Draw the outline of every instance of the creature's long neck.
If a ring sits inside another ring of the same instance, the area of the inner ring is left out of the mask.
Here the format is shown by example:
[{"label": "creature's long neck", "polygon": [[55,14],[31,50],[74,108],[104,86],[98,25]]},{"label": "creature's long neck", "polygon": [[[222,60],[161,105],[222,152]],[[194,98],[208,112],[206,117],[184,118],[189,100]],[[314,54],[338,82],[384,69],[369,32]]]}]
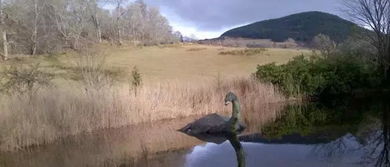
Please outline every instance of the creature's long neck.
[{"label": "creature's long neck", "polygon": [[[240,112],[240,105],[238,100],[236,100],[232,102],[232,111],[233,109],[232,115],[230,119],[230,121],[234,121],[235,124],[236,123],[238,123],[238,119],[239,120],[241,119]],[[237,122],[235,122],[236,121],[237,119]]]}]

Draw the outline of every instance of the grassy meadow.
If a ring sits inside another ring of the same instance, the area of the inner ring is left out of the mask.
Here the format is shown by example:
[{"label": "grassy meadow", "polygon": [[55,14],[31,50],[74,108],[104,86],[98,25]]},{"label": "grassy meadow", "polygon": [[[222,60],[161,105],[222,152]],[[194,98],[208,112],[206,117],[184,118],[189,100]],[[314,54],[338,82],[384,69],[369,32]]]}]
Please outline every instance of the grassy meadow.
[{"label": "grassy meadow", "polygon": [[[248,49],[212,46],[193,44],[187,44],[183,45],[170,45],[143,47],[113,47],[106,44],[90,50],[100,56],[104,56],[105,64],[110,72],[117,75],[121,81],[126,81],[128,75],[135,65],[139,68],[145,82],[152,82],[175,79],[180,80],[188,80],[210,78],[214,78],[219,75],[228,77],[235,76],[247,76],[257,70],[255,66],[275,62],[278,64],[282,64],[286,63],[294,57],[303,54],[308,54],[312,52],[304,49],[291,49],[269,48],[257,54],[247,56],[244,51],[242,55],[236,54]],[[55,74],[57,79],[63,78],[67,80],[77,75],[77,65],[80,60],[78,53],[71,52],[66,54],[54,55],[38,56],[27,58],[20,56],[9,61],[8,64],[31,64],[38,63],[45,68],[47,72]],[[232,55],[227,54],[231,51]]]},{"label": "grassy meadow", "polygon": [[[229,113],[230,108],[223,105],[223,98],[228,91],[233,91],[238,95],[241,101],[243,110],[257,111],[270,103],[275,103],[287,100],[273,85],[260,83],[248,76],[255,71],[258,64],[265,64],[273,62],[280,64],[285,63],[296,56],[309,53],[309,50],[283,49],[268,48],[258,54],[238,55],[243,48],[230,48],[187,44],[189,45],[173,45],[146,47],[125,47],[115,48],[105,45],[76,54],[72,52],[60,55],[45,55],[33,57],[16,56],[9,61],[0,65],[3,72],[9,70],[10,66],[22,67],[39,63],[40,72],[50,75],[53,83],[49,86],[31,85],[35,88],[33,92],[25,93],[18,91],[19,88],[25,88],[24,84],[0,96],[0,150],[16,150],[52,142],[67,136],[102,129],[122,127],[128,125],[167,119],[175,119],[218,112],[223,113]],[[134,65],[138,68],[142,78],[142,85],[135,87],[131,84],[131,75]],[[247,49],[245,53],[252,52]],[[34,74],[37,72],[31,72],[27,74]],[[16,72],[17,77],[21,76]]]}]

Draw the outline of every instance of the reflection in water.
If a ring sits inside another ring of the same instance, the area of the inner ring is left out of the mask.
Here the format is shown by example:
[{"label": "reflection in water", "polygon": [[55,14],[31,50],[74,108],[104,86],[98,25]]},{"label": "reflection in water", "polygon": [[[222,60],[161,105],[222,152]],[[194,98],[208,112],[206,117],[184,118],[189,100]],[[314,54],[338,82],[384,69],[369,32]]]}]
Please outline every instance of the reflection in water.
[{"label": "reflection in water", "polygon": [[375,142],[374,140],[373,143],[377,143],[377,147],[379,145],[381,145],[381,150],[379,150],[379,155],[377,155],[377,161],[375,165],[379,167],[386,166],[390,166],[390,157],[389,153],[390,149],[389,142],[390,144],[390,112],[390,106],[388,105],[387,104],[384,108],[382,115],[382,133],[380,133],[380,137],[377,138]]},{"label": "reflection in water", "polygon": [[[322,161],[311,155],[311,151],[314,146],[312,145],[290,144],[269,144],[255,143],[241,142],[242,146],[245,151],[246,167],[256,167],[260,166],[271,167],[325,167],[333,166],[332,167],[347,167],[362,166],[357,164],[344,162],[336,162]],[[229,142],[227,142],[217,145],[212,143],[208,143],[205,145],[197,146],[186,156],[186,167],[215,167],[219,166],[228,167],[236,167],[237,165],[234,152]],[[354,156],[350,155],[349,157],[344,157],[350,159],[350,161],[356,160]]]},{"label": "reflection in water", "polygon": [[[234,164],[238,164],[234,166],[242,167],[246,167],[245,152],[240,142],[238,135],[234,133],[230,133],[232,134],[209,135],[206,134],[202,135],[195,135],[193,136],[205,142],[209,142],[209,144],[213,145],[215,145],[210,143],[212,143],[219,144],[217,145],[222,146],[223,149],[226,149],[226,145],[228,148],[227,141],[229,141],[230,145],[230,149],[232,146],[234,150],[224,151],[219,151],[224,158],[222,159],[213,159],[218,161],[220,160],[220,162],[214,163],[209,163],[209,161],[200,160],[203,158],[207,158],[206,159],[210,157],[215,158],[201,152],[199,153],[202,155],[206,155],[206,157],[204,157],[200,156],[201,159],[191,157],[191,154],[195,153],[196,155],[196,150],[195,150],[188,156],[187,157],[187,162],[186,166],[190,167],[203,166],[229,166]],[[238,161],[234,162],[229,161],[231,156],[234,151],[236,159]],[[201,163],[206,162],[206,165]],[[206,149],[207,147],[207,143],[205,147]],[[223,155],[226,154],[228,155]]]},{"label": "reflection in water", "polygon": [[365,166],[386,167],[390,167],[390,157],[389,153],[390,149],[389,145],[390,133],[390,119],[389,115],[390,109],[389,104],[385,103],[381,103],[378,105],[373,105],[369,111],[371,115],[368,114],[366,118],[362,122],[357,132],[355,132],[355,135],[349,134],[343,137],[328,143],[317,145],[313,151],[316,154],[325,159],[330,160],[346,157],[344,156],[348,155],[355,154],[355,157],[359,157],[358,162]]},{"label": "reflection in water", "polygon": [[236,153],[237,163],[238,161],[238,167],[245,167],[246,162],[245,161],[245,155],[242,145],[240,143],[238,136],[235,134],[231,136],[230,135],[229,140],[234,149]]}]

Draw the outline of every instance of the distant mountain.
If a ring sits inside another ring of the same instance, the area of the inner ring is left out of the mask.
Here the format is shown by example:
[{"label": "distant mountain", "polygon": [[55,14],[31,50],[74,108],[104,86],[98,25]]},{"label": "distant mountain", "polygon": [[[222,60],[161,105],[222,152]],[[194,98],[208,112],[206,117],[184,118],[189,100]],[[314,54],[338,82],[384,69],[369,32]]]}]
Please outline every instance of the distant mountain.
[{"label": "distant mountain", "polygon": [[239,38],[262,39],[270,39],[275,42],[281,42],[291,38],[297,41],[304,42],[308,42],[312,40],[315,36],[321,33],[329,36],[333,40],[337,42],[341,42],[347,39],[354,31],[358,31],[362,30],[362,28],[351,22],[343,19],[335,15],[330,14],[321,12],[313,11],[315,12],[307,12],[295,14],[280,18],[262,21],[251,24],[233,29],[226,32],[220,38],[226,37]]}]

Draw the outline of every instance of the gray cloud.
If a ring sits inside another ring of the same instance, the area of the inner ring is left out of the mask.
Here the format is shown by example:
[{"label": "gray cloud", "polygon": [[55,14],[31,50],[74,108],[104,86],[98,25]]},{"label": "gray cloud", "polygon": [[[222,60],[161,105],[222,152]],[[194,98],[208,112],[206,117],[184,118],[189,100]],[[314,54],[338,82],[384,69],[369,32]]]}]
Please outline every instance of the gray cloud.
[{"label": "gray cloud", "polygon": [[182,22],[182,24],[190,24],[201,31],[215,31],[220,30],[223,28],[230,27],[267,19],[280,17],[295,13],[306,11],[322,11],[336,14],[340,14],[340,9],[342,0],[144,0],[150,5],[159,7],[167,17],[175,22]]}]

